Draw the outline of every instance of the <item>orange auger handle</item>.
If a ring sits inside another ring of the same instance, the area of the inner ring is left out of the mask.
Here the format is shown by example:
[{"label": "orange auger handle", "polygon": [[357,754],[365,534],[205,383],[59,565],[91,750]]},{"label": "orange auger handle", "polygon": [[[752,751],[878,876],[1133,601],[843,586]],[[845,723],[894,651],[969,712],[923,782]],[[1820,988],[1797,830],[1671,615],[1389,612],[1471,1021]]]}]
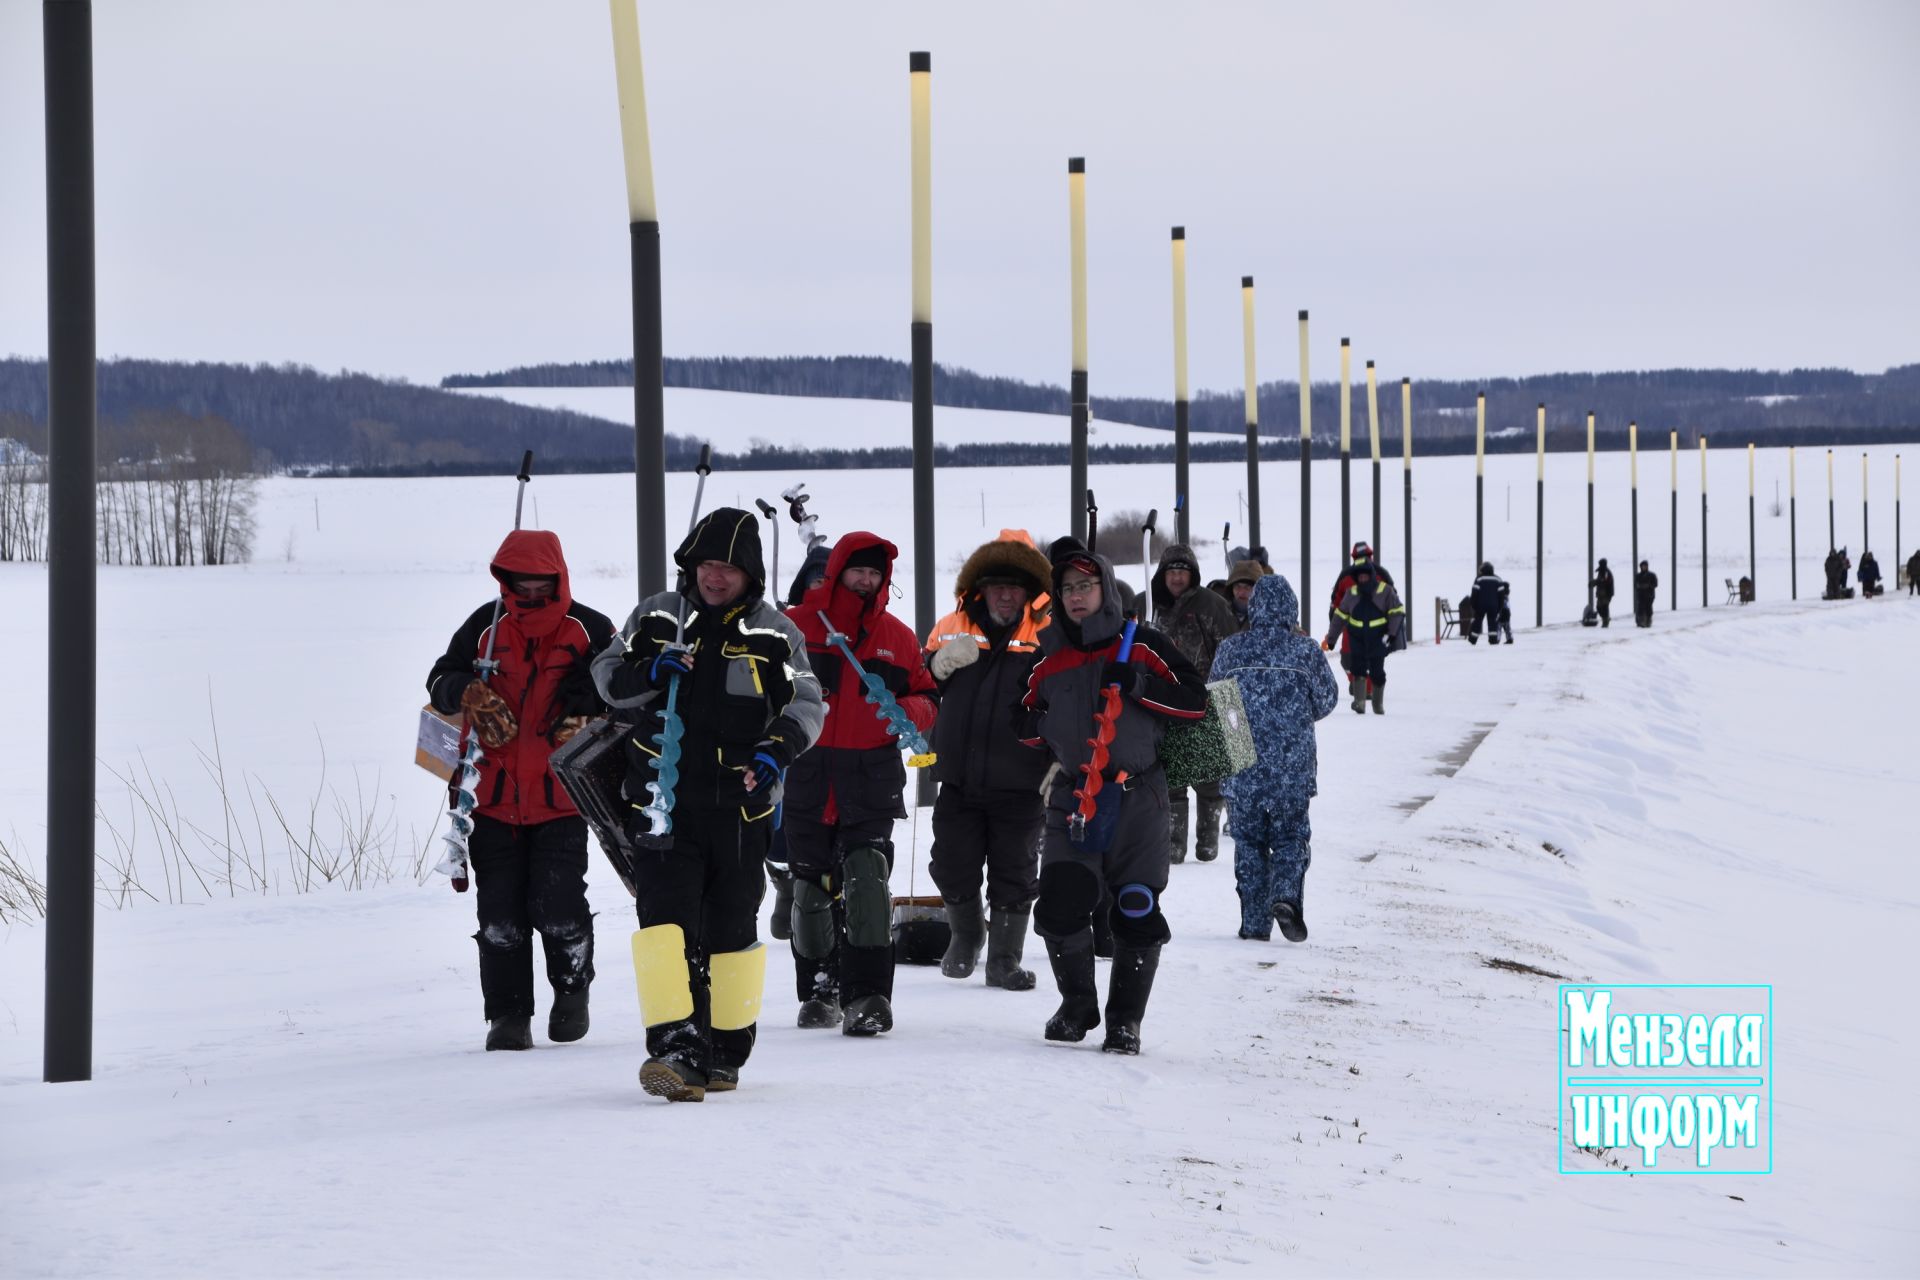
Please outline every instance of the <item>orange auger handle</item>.
[{"label": "orange auger handle", "polygon": [[[1083,783],[1073,792],[1079,804],[1069,823],[1076,836],[1083,834],[1097,807],[1097,797],[1105,782],[1104,771],[1110,759],[1109,746],[1116,735],[1116,722],[1122,710],[1122,698],[1117,684],[1102,689],[1103,703],[1094,716],[1094,736],[1086,740],[1090,749],[1089,760],[1080,767]],[[1123,664],[1129,661],[1138,618],[1128,617],[1116,659]]]}]

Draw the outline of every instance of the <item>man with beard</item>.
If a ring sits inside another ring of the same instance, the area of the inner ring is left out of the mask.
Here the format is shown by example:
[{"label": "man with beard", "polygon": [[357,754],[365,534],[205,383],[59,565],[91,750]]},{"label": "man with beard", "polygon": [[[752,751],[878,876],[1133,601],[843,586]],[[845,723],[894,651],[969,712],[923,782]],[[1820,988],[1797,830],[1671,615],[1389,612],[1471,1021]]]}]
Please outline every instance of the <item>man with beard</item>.
[{"label": "man with beard", "polygon": [[[968,978],[986,947],[985,984],[1007,990],[1031,990],[1036,976],[1020,964],[1037,886],[1038,844],[1043,814],[1038,786],[1046,770],[1046,758],[1020,743],[1020,702],[1039,652],[1039,633],[1048,621],[1050,566],[1023,530],[1003,530],[999,538],[976,549],[962,567],[954,588],[959,607],[936,624],[925,645],[929,669],[942,695],[932,743],[938,758],[933,770],[940,787],[933,814],[932,875],[944,901],[951,938],[940,968],[949,978]],[[983,873],[992,917],[989,923],[981,904]]]},{"label": "man with beard", "polygon": [[[632,948],[649,1056],[639,1075],[646,1092],[673,1101],[702,1101],[707,1092],[733,1091],[755,1041],[765,973],[765,951],[756,939],[757,913],[765,892],[764,865],[787,771],[820,732],[824,708],[799,632],[765,597],[757,517],[739,509],[719,508],[702,518],[674,554],[682,585],[642,601],[592,667],[595,683],[616,714],[639,721],[625,742],[625,794],[633,807],[630,825],[637,852],[634,870],[638,924]],[[642,807],[648,800],[670,695],[682,731],[669,834],[657,834]]]},{"label": "man with beard", "polygon": [[[1044,655],[1031,674],[1025,699],[1029,745],[1048,748],[1057,767],[1050,774],[1035,925],[1046,944],[1062,1003],[1044,1029],[1048,1040],[1077,1042],[1102,1022],[1096,983],[1092,915],[1107,890],[1115,948],[1106,1009],[1105,1052],[1136,1054],[1161,947],[1172,936],[1158,901],[1167,881],[1170,860],[1167,788],[1158,751],[1169,721],[1203,719],[1208,695],[1201,675],[1164,633],[1139,625],[1123,663],[1124,625],[1112,564],[1066,537],[1052,547],[1054,619],[1040,635]],[[1075,790],[1094,797],[1094,816],[1087,817]],[[1116,692],[1110,724],[1095,720],[1109,705],[1107,690]]]},{"label": "man with beard", "polygon": [[[551,754],[603,707],[591,680],[589,662],[613,635],[608,617],[573,600],[559,539],[549,531],[517,530],[506,537],[490,565],[502,600],[483,605],[467,618],[426,681],[433,706],[447,716],[462,712],[483,750],[469,855],[476,887],[477,933],[488,1050],[532,1049],[534,982],[530,933],[540,932],[553,996],[548,1025],[549,1041],[575,1042],[589,1030],[588,993],[594,973],[592,923],[585,892],[588,829],[548,765]],[[485,677],[476,673],[476,660],[488,652],[490,630],[495,669]]]},{"label": "man with beard", "polygon": [[907,815],[903,802],[905,771],[895,733],[868,702],[862,680],[828,633],[841,634],[868,675],[879,678],[920,733],[932,729],[938,692],[910,627],[886,611],[896,547],[871,532],[843,535],[829,557],[825,576],[793,613],[827,704],[828,716],[817,744],[792,769],[784,818],[794,898],[791,931],[801,1028],[824,1028],[838,1023],[845,1036],[871,1036],[891,1030],[894,965],[891,938],[892,824]]}]

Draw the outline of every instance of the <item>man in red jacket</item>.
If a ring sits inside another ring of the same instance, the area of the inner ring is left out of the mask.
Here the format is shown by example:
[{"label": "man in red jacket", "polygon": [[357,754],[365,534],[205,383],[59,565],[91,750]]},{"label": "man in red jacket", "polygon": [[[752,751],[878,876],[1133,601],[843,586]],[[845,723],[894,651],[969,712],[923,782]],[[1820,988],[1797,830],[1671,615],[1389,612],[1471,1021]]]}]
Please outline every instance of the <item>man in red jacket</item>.
[{"label": "man in red jacket", "polygon": [[907,816],[903,801],[905,771],[896,737],[866,698],[861,679],[829,636],[822,612],[848,643],[868,674],[879,678],[923,735],[933,726],[938,692],[911,628],[888,613],[886,604],[897,547],[870,532],[843,535],[830,554],[825,577],[790,614],[807,641],[808,657],[828,706],[824,729],[813,747],[795,760],[788,774],[783,818],[794,891],[791,933],[801,1028],[839,1025],[846,1036],[870,1036],[892,1029],[891,867],[893,822]]},{"label": "man in red jacket", "polygon": [[594,975],[592,922],[585,895],[587,827],[549,767],[550,754],[604,708],[591,679],[590,659],[614,634],[609,618],[573,600],[559,539],[547,530],[509,533],[490,566],[502,597],[492,655],[496,668],[487,679],[475,674],[476,662],[487,653],[497,605],[491,601],[477,608],[456,633],[426,681],[432,703],[442,714],[464,713],[484,752],[469,854],[476,887],[477,931],[488,1050],[531,1049],[534,991],[530,929],[540,931],[553,995],[547,1034],[552,1042],[578,1041],[588,1030],[588,989]]}]

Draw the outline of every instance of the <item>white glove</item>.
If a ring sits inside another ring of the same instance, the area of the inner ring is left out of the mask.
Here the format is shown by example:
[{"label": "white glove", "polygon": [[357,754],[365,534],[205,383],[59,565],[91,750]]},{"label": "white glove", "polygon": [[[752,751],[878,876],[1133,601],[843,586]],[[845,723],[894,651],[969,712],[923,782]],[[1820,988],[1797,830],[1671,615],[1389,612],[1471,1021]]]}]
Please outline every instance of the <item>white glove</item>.
[{"label": "white glove", "polygon": [[933,654],[928,664],[930,672],[936,680],[944,682],[960,669],[975,662],[979,655],[979,644],[972,636],[956,636],[944,642]]}]

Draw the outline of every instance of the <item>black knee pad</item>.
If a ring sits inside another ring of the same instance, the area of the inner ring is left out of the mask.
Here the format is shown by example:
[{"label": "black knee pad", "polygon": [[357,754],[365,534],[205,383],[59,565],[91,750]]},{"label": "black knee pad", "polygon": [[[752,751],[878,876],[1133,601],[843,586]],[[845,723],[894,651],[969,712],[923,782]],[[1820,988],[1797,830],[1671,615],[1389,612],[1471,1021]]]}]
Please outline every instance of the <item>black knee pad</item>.
[{"label": "black knee pad", "polygon": [[843,854],[845,918],[848,945],[855,947],[885,947],[891,945],[891,894],[889,885],[887,852],[878,843],[851,847]]},{"label": "black knee pad", "polygon": [[1157,891],[1143,884],[1129,884],[1116,888],[1110,910],[1110,922],[1116,944],[1137,948],[1153,946],[1170,940],[1170,929],[1161,910]]},{"label": "black knee pad", "polygon": [[1037,931],[1043,936],[1066,937],[1088,927],[1101,896],[1101,883],[1091,870],[1077,863],[1057,862],[1044,867],[1039,878],[1039,894],[1034,910],[1033,920]]}]

